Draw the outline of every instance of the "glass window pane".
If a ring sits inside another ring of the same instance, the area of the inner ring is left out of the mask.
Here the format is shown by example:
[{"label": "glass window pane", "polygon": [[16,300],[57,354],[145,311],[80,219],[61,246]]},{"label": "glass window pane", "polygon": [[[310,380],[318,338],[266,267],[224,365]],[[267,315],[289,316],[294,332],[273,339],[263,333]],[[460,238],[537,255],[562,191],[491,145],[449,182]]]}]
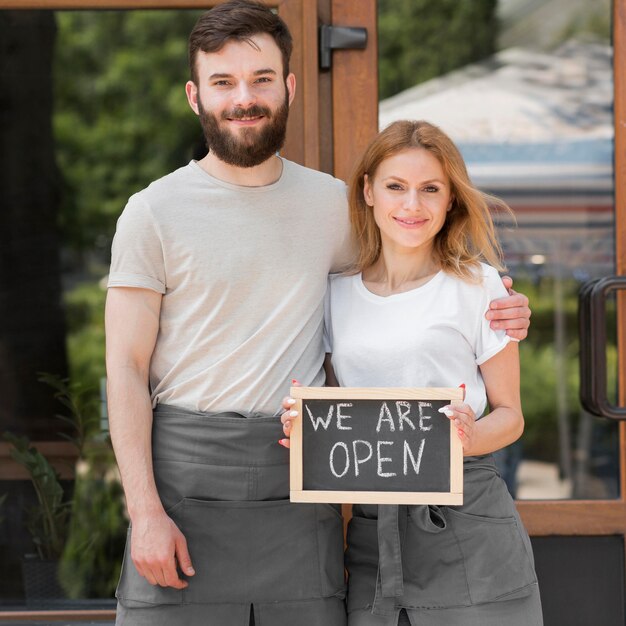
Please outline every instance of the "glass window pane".
[{"label": "glass window pane", "polygon": [[[396,65],[404,69],[402,91],[397,94],[387,80],[381,80],[380,128],[399,118],[425,119],[441,126],[458,144],[466,160],[471,177],[480,188],[504,199],[512,208],[515,220],[502,215],[495,216],[509,274],[514,278],[515,289],[529,296],[533,313],[529,337],[520,346],[522,369],[522,395],[526,426],[522,439],[498,455],[510,489],[519,498],[614,498],[618,496],[618,429],[615,423],[590,416],[579,404],[577,294],[586,280],[615,274],[613,180],[613,86],[610,32],[611,1],[605,0],[592,3],[524,0],[502,0],[498,2],[456,3],[466,22],[475,20],[467,50],[454,42],[454,22],[429,14],[431,36],[441,43],[432,51],[422,50],[421,68],[414,67],[408,46],[403,47],[403,25],[395,17],[390,3],[381,2],[381,52],[397,55]],[[613,331],[608,348],[611,393],[615,392],[616,347]],[[485,24],[492,38],[494,54],[486,53]],[[614,310],[608,309],[607,328],[615,328]],[[424,9],[418,1],[413,7],[415,16]],[[478,4],[485,13],[478,20]],[[490,21],[495,11],[497,25]],[[447,60],[438,64],[437,55]]]},{"label": "glass window pane", "polygon": [[[0,431],[29,438],[41,453],[24,452],[48,478],[46,502],[53,504],[54,514],[48,520],[25,471],[23,480],[14,480],[16,465],[0,460],[0,608],[114,608],[113,595],[118,578],[127,527],[122,491],[108,438],[103,400],[104,366],[103,309],[111,243],[117,218],[129,197],[152,181],[202,155],[204,141],[195,116],[189,110],[183,86],[188,78],[187,39],[200,11],[0,11],[3,163],[0,188],[0,320]],[[57,480],[45,460],[55,459],[63,480]],[[67,418],[80,419],[78,430],[68,423]],[[75,465],[76,481],[69,480]]]}]

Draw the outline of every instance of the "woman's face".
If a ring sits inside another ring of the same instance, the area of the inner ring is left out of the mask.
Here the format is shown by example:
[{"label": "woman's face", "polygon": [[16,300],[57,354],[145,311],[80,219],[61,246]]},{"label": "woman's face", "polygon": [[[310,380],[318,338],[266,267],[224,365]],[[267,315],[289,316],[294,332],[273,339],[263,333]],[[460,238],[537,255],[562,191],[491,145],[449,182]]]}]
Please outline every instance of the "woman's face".
[{"label": "woman's face", "polygon": [[419,148],[410,148],[395,154],[381,162],[373,179],[365,175],[364,188],[365,203],[373,207],[374,218],[380,230],[383,247],[416,249],[421,248],[431,249],[435,236],[442,228],[452,201],[450,183],[438,159],[425,149]]}]

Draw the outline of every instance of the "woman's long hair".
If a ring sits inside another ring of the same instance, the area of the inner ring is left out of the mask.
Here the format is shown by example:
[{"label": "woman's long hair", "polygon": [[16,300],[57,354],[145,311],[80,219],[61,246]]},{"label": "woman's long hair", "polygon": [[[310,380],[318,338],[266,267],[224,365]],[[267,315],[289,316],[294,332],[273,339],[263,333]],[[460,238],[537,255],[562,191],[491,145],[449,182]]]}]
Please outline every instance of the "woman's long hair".
[{"label": "woman's long hair", "polygon": [[444,271],[472,282],[479,280],[480,273],[476,272],[482,260],[503,271],[502,251],[497,239],[491,213],[491,208],[512,213],[510,209],[503,201],[480,191],[470,181],[464,161],[458,149],[449,137],[436,126],[424,121],[404,121],[395,121],[377,135],[369,145],[353,172],[349,182],[350,219],[359,247],[358,257],[353,268],[354,272],[362,271],[376,262],[381,254],[381,240],[380,231],[374,219],[373,208],[366,204],[364,196],[364,179],[366,174],[372,182],[381,163],[386,159],[404,150],[418,148],[426,150],[438,159],[450,184],[452,204],[442,228],[435,238],[433,246],[434,253]]}]

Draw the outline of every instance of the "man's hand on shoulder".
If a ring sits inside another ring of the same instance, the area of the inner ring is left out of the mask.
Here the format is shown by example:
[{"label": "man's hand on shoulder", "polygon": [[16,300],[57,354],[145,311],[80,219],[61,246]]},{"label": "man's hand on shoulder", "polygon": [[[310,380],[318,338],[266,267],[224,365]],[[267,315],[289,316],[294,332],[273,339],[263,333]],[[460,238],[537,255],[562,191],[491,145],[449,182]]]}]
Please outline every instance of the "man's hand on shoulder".
[{"label": "man's hand on shoulder", "polygon": [[184,535],[168,515],[163,513],[139,516],[133,519],[131,537],[131,557],[140,575],[146,578],[150,584],[181,589],[188,587],[188,583],[179,577],[176,564],[186,576],[193,576],[195,572],[193,568]]},{"label": "man's hand on shoulder", "polygon": [[509,295],[495,300],[490,303],[490,308],[486,314],[486,318],[491,321],[490,327],[497,330],[506,330],[506,332],[513,340],[520,341],[527,337],[530,320],[531,312],[528,298],[523,294],[515,292],[512,288],[513,281],[510,277],[506,276],[502,280],[504,285],[507,289]]}]

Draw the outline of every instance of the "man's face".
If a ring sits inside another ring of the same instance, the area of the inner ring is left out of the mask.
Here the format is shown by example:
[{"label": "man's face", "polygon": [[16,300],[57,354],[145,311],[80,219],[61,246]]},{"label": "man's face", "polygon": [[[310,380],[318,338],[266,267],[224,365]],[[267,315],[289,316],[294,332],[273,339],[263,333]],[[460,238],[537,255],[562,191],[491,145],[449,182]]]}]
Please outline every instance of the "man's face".
[{"label": "man's face", "polygon": [[292,74],[284,80],[282,58],[279,49],[270,36],[262,34],[251,38],[254,46],[247,42],[230,41],[220,51],[213,53],[199,52],[196,61],[198,85],[187,83],[187,93],[190,104],[199,116],[209,150],[222,161],[233,166],[247,168],[263,163],[282,147],[285,137],[289,105],[293,97],[295,83]]}]

